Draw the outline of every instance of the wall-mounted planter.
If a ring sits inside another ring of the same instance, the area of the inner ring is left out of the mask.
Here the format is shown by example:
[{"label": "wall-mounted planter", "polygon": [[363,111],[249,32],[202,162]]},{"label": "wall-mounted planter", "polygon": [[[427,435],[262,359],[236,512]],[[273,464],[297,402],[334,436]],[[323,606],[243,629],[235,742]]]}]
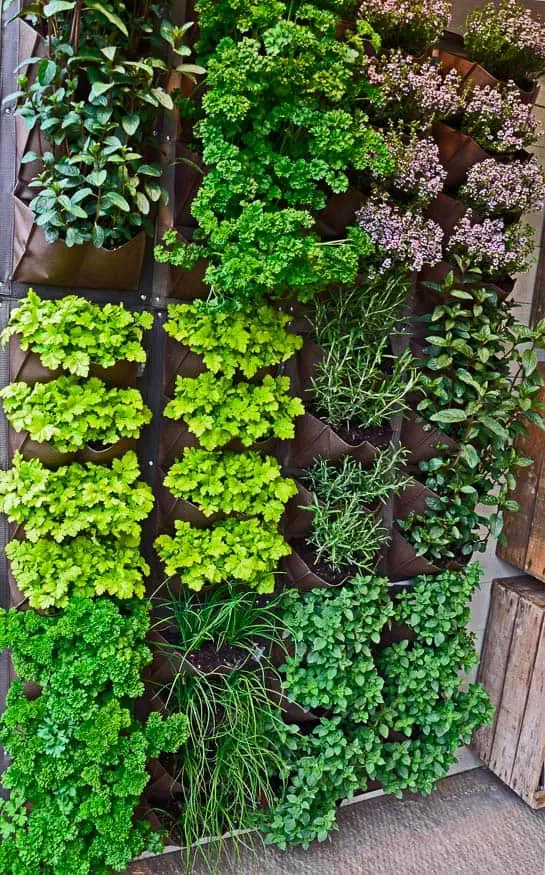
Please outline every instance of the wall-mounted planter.
[{"label": "wall-mounted planter", "polygon": [[[48,382],[61,376],[63,372],[62,368],[50,369],[43,365],[39,356],[29,350],[25,351],[21,348],[19,335],[14,335],[10,338],[9,349],[10,381],[15,382],[21,381],[31,385],[41,382]],[[135,385],[138,377],[139,369],[139,363],[122,360],[107,368],[91,362],[88,377],[97,377],[108,386],[115,387],[130,387]]]},{"label": "wall-mounted planter", "polygon": [[323,578],[295,548],[290,555],[282,560],[281,568],[287,576],[290,585],[297,588],[300,592],[305,592],[315,588],[335,588],[342,585],[351,576],[351,572],[347,572],[345,578],[338,583],[332,583],[324,577]]},{"label": "wall-mounted planter", "polygon": [[[495,291],[500,302],[505,301],[513,290],[516,281],[510,277],[500,280],[493,281],[483,277],[473,283],[469,282],[459,275],[455,265],[447,261],[442,261],[433,267],[427,266],[419,273],[415,287],[414,313],[418,315],[431,312],[439,304],[444,302],[444,297],[440,292],[428,287],[428,283],[441,284],[451,271],[463,282],[467,283],[469,288],[479,288],[484,286]],[[429,333],[429,327],[424,325],[421,332],[423,336]]]},{"label": "wall-mounted planter", "polygon": [[[478,63],[470,60],[464,55],[441,49],[438,52],[438,56],[444,69],[448,70],[455,69],[462,78],[464,83],[480,87],[488,86],[494,88],[498,85],[503,83],[491,74],[483,67]],[[518,89],[521,101],[526,104],[535,104],[540,86],[536,82],[533,87],[528,90]]]},{"label": "wall-mounted planter", "polygon": [[98,464],[107,464],[123,455],[127,451],[136,449],[137,440],[133,438],[123,438],[111,445],[104,446],[96,445],[88,445],[77,453],[77,460],[81,462],[90,462]]},{"label": "wall-mounted planter", "polygon": [[[457,443],[452,438],[433,426],[428,431],[424,427],[424,423],[417,421],[414,415],[410,415],[402,422],[400,441],[409,451],[408,464],[413,465],[422,461],[426,461],[438,455],[456,453]],[[447,449],[436,450],[437,444],[447,445]]]},{"label": "wall-mounted planter", "polygon": [[[177,267],[169,266],[168,271],[168,296],[174,298],[186,301],[192,301],[198,299],[204,299],[209,296],[210,290],[204,280],[204,276],[209,263],[204,259],[200,259],[191,270],[187,270]],[[181,238],[186,242],[190,242],[192,232],[192,228],[177,229]]]},{"label": "wall-mounted planter", "polygon": [[485,160],[489,157],[488,153],[471,137],[443,123],[436,123],[433,127],[433,136],[438,146],[440,161],[447,173],[446,184],[449,188],[458,186],[464,183],[468,172],[472,166]]},{"label": "wall-mounted planter", "polygon": [[[312,514],[308,509],[314,502],[313,494],[300,483],[296,479],[297,490],[297,494],[290,499],[286,505],[285,511],[281,523],[281,530],[284,536],[288,541],[305,537],[312,527]],[[291,476],[288,472],[284,472],[286,476]]]},{"label": "wall-mounted planter", "polygon": [[[440,193],[432,202],[425,212],[425,217],[438,223],[445,235],[444,244],[451,235],[455,226],[465,214],[468,208],[460,201],[445,194]],[[472,217],[476,219],[475,213]]]},{"label": "wall-mounted planter", "polygon": [[307,468],[319,457],[334,461],[348,454],[363,463],[370,463],[375,457],[377,448],[366,440],[356,445],[347,444],[331,427],[309,413],[306,413],[295,421],[295,436],[288,446],[286,463],[290,466],[300,468]]},{"label": "wall-mounted planter", "polygon": [[440,569],[422,557],[417,556],[415,549],[403,536],[398,527],[394,524],[391,533],[391,542],[385,557],[385,573],[392,580],[401,580],[413,578],[421,574],[437,574]]},{"label": "wall-mounted planter", "polygon": [[173,530],[175,520],[186,521],[199,528],[206,528],[223,516],[219,512],[207,517],[194,503],[185,500],[175,498],[162,482],[158,487],[156,496],[157,516],[157,533]]},{"label": "wall-mounted planter", "polygon": [[14,213],[13,266],[12,279],[18,282],[93,289],[107,289],[132,291],[138,289],[146,244],[146,237],[143,231],[126,243],[112,250],[97,248],[90,244],[68,247],[62,240],[48,245],[42,230],[34,222],[33,212],[15,195],[12,200]]},{"label": "wall-mounted planter", "polygon": [[27,432],[16,432],[11,428],[9,428],[9,441],[10,459],[16,451],[21,452],[24,458],[29,460],[35,458],[39,459],[47,468],[56,468],[74,461],[77,455],[77,452],[65,453],[61,453],[47,443],[42,443],[32,440]]},{"label": "wall-mounted planter", "polygon": [[169,398],[174,396],[175,385],[177,376],[194,378],[205,372],[207,369],[201,356],[193,352],[187,347],[179,343],[167,334],[165,342],[163,383],[165,393]]},{"label": "wall-mounted planter", "polygon": [[366,199],[366,195],[354,187],[350,187],[346,192],[331,195],[328,199],[325,207],[316,214],[316,230],[321,237],[328,239],[335,239],[344,237],[348,227],[356,224],[355,214],[362,206]]}]

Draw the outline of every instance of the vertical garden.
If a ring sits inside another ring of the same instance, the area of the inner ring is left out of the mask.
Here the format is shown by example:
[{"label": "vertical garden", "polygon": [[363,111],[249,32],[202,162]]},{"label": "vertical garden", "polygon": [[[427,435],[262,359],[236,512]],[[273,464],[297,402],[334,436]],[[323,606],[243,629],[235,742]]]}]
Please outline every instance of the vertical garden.
[{"label": "vertical garden", "polygon": [[11,652],[14,676],[0,728],[0,741],[10,756],[0,808],[0,871],[9,875],[104,875],[123,871],[142,851],[177,845],[188,872],[199,854],[218,872],[223,838],[304,847],[331,834],[339,803],[369,789],[430,793],[491,710],[485,689],[463,680],[478,659],[469,625],[469,605],[483,572],[473,557],[502,535],[503,512],[519,509],[511,496],[519,467],[530,464],[514,447],[527,422],[543,426],[537,351],[545,347],[545,323],[531,329],[519,323],[511,297],[515,275],[531,267],[535,242],[522,214],[544,208],[545,176],[528,149],[541,135],[532,113],[536,80],[545,70],[545,31],[516,0],[490,4],[467,18],[465,40],[447,32],[450,4],[433,0],[304,1],[198,0],[191,14],[149,3],[56,1],[24,7],[18,17],[20,59],[16,89],[18,180],[14,195],[14,280],[57,291],[26,289],[1,339],[9,351],[11,382],[0,393],[10,430],[10,468],[0,473],[0,510],[8,516],[11,608],[0,615],[0,643]]}]

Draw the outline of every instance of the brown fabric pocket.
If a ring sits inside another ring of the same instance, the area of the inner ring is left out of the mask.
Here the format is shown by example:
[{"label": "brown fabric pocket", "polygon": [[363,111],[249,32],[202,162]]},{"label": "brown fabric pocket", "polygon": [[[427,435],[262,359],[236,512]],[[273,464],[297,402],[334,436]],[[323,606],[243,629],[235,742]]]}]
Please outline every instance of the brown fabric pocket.
[{"label": "brown fabric pocket", "polygon": [[13,198],[14,216],[13,266],[12,279],[17,282],[93,289],[138,290],[146,243],[146,237],[143,231],[123,245],[112,250],[94,247],[91,243],[68,248],[62,240],[48,245],[42,229],[35,225],[32,211],[15,194]]}]

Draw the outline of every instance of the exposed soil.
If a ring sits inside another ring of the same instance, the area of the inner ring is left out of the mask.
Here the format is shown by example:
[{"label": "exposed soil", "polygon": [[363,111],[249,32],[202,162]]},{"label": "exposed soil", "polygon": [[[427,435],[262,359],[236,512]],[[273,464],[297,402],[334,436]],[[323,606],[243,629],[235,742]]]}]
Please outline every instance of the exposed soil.
[{"label": "exposed soil", "polygon": [[306,563],[311,571],[332,585],[340,585],[347,579],[357,575],[357,569],[350,567],[343,571],[336,572],[325,562],[317,560],[313,548],[304,539],[300,539],[293,542],[293,547]]},{"label": "exposed soil", "polygon": [[352,446],[356,446],[366,441],[377,447],[382,448],[386,447],[392,439],[392,429],[388,422],[380,426],[368,428],[360,428],[349,423],[344,423],[340,425],[333,425],[332,427],[336,434],[348,444]]},{"label": "exposed soil", "polygon": [[212,643],[207,643],[197,651],[187,655],[187,661],[201,672],[210,673],[221,667],[234,668],[239,667],[249,660],[248,651],[240,647],[224,646],[218,652]]}]

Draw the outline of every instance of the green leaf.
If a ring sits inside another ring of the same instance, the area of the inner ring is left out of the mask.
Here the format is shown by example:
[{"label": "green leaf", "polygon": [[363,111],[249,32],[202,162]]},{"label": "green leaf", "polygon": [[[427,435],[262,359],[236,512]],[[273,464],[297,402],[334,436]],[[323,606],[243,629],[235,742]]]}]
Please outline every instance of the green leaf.
[{"label": "green leaf", "polygon": [[69,11],[75,8],[75,0],[69,1],[71,0],[52,0],[43,7],[43,12],[46,18],[48,18],[61,12]]},{"label": "green leaf", "polygon": [[509,442],[509,434],[502,424],[496,419],[488,415],[483,415],[479,417],[480,422],[491,432],[505,442]]},{"label": "green leaf", "polygon": [[466,421],[466,414],[463,410],[452,408],[435,413],[430,416],[430,421],[447,424],[461,422]]},{"label": "green leaf", "polygon": [[461,449],[460,455],[466,462],[471,468],[476,468],[479,464],[480,458],[478,453],[474,446],[470,444],[464,444]]},{"label": "green leaf", "polygon": [[88,3],[88,8],[95,10],[105,17],[109,22],[115,26],[122,32],[124,36],[128,38],[129,34],[126,26],[119,16],[111,12],[111,10],[99,3]]},{"label": "green leaf", "polygon": [[91,98],[98,96],[100,96],[113,88],[115,83],[113,82],[105,82],[95,81],[92,86],[91,91]]},{"label": "green leaf", "polygon": [[126,133],[130,136],[135,134],[140,124],[141,120],[139,114],[133,114],[122,117],[122,126]]},{"label": "green leaf", "polygon": [[46,59],[42,59],[38,65],[37,70],[37,77],[39,84],[45,87],[51,84],[55,78],[57,71],[57,66],[53,61]]}]

